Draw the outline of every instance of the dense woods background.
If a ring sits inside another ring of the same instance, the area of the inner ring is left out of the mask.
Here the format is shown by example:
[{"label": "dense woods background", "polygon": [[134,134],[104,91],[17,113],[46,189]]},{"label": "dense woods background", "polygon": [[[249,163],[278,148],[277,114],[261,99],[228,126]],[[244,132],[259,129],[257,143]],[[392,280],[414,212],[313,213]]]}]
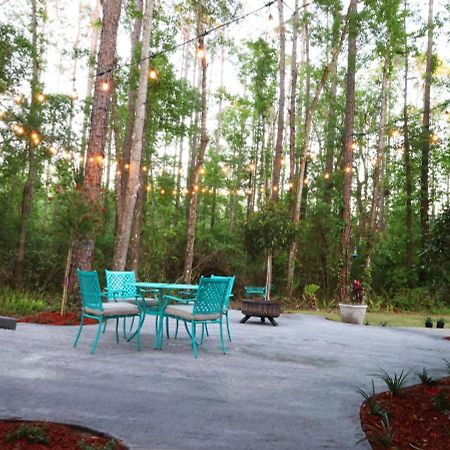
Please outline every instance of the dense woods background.
[{"label": "dense woods background", "polygon": [[413,310],[439,305],[450,306],[450,158],[449,143],[450,113],[449,8],[446,2],[402,0],[302,0],[276,1],[194,0],[93,0],[74,3],[64,0],[1,1],[0,31],[0,286],[76,298],[75,268],[134,269],[142,280],[196,280],[202,274],[236,274],[238,291],[244,285],[275,285],[275,295],[300,306],[317,295],[321,306],[347,299],[352,280],[362,279],[370,306]]}]

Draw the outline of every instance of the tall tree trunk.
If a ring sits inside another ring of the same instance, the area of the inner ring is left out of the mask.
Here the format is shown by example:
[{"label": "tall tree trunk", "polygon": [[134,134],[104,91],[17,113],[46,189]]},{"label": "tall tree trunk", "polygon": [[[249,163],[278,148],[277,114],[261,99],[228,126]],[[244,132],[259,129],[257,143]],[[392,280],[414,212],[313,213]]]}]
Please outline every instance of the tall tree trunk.
[{"label": "tall tree trunk", "polygon": [[[192,172],[190,187],[188,197],[189,201],[187,233],[187,240],[183,278],[185,283],[190,283],[192,278],[192,271],[194,251],[195,235],[195,231],[197,216],[198,194],[194,191],[200,177],[200,171],[203,165],[207,145],[209,141],[209,137],[207,133],[206,123],[207,119],[207,82],[206,78],[207,66],[206,59],[202,57],[201,62],[201,118],[200,143],[198,151],[196,155],[195,162]],[[204,47],[204,36],[199,28],[198,33],[199,37],[198,42],[200,48]]]},{"label": "tall tree trunk", "polygon": [[80,174],[83,174],[86,163],[87,143],[87,131],[89,119],[89,114],[92,103],[92,93],[94,84],[95,76],[96,59],[98,46],[99,30],[98,22],[100,17],[100,0],[96,0],[95,4],[95,8],[90,19],[91,27],[90,46],[88,66],[87,83],[85,103],[83,111],[83,122],[81,134],[81,158],[79,166],[79,170]]},{"label": "tall tree trunk", "polygon": [[120,182],[120,190],[117,194],[121,200],[117,202],[119,208],[117,214],[118,219],[116,222],[116,234],[120,229],[122,217],[126,199],[126,193],[129,176],[129,171],[125,169],[125,165],[129,167],[132,147],[132,141],[136,108],[136,103],[138,92],[138,88],[136,85],[136,71],[139,70],[139,62],[141,57],[140,46],[140,40],[142,29],[143,0],[136,0],[136,14],[131,35],[131,61],[130,72],[128,80],[129,84],[128,95],[127,114],[125,134],[122,151],[117,148],[117,153],[122,156],[118,161],[118,166],[120,170],[121,177]]},{"label": "tall tree trunk", "polygon": [[280,55],[279,78],[279,100],[278,109],[277,132],[272,178],[272,184],[271,201],[278,202],[279,198],[280,184],[282,163],[283,145],[284,121],[285,97],[285,29],[283,9],[283,0],[277,0],[279,15],[279,43]]},{"label": "tall tree trunk", "polygon": [[148,79],[150,52],[150,40],[151,36],[154,4],[154,0],[146,0],[143,30],[141,59],[140,66],[139,85],[136,100],[136,104],[135,117],[132,136],[132,141],[128,174],[127,187],[122,208],[122,220],[119,220],[119,231],[116,237],[113,260],[113,270],[124,270],[126,266],[127,256],[136,201],[137,194],[140,183],[141,163],[143,146],[144,126],[146,114],[146,110]]},{"label": "tall tree trunk", "polygon": [[[86,161],[85,173],[82,191],[92,219],[98,214],[99,200],[101,188],[102,165],[104,157],[108,115],[113,74],[116,62],[115,58],[118,27],[121,10],[121,0],[103,0],[103,23],[97,62],[97,71],[92,109],[90,130]],[[90,270],[95,250],[95,237],[93,232],[87,235],[77,236],[74,244],[73,259],[69,284],[69,292],[74,293],[77,285],[76,269]]]},{"label": "tall tree trunk", "polygon": [[[321,94],[330,74],[332,68],[336,63],[339,54],[342,48],[347,31],[348,25],[348,20],[347,18],[339,38],[335,43],[332,53],[331,61],[324,67],[321,78],[317,86],[314,98],[306,112],[304,127],[303,141],[301,151],[301,156],[295,186],[295,198],[294,207],[292,213],[292,219],[295,224],[299,223],[300,216],[302,193],[307,155],[310,143],[312,123],[313,116],[317,107]],[[288,296],[292,293],[293,286],[294,266],[297,250],[297,244],[295,240],[290,245],[288,261],[287,288]],[[341,20],[341,17],[335,17],[335,20]]]},{"label": "tall tree trunk", "polygon": [[289,121],[290,126],[289,129],[289,153],[290,157],[289,178],[289,185],[291,188],[291,193],[293,193],[292,187],[294,186],[296,159],[296,104],[297,82],[298,75],[297,60],[298,23],[299,22],[298,5],[298,0],[296,0],[294,9],[293,22],[292,50],[291,61],[291,89],[290,98]]},{"label": "tall tree trunk", "polygon": [[404,0],[404,17],[403,21],[404,31],[404,63],[405,67],[404,82],[404,96],[403,119],[404,149],[405,184],[406,192],[406,228],[407,232],[406,247],[406,264],[408,275],[408,285],[412,285],[413,247],[413,214],[412,203],[413,187],[412,178],[411,155],[411,149],[409,137],[408,99],[408,84],[409,64],[408,55],[409,57],[408,38],[406,24],[407,0]]},{"label": "tall tree trunk", "polygon": [[[378,137],[376,158],[374,172],[372,197],[367,236],[367,256],[365,266],[365,274],[370,280],[371,259],[375,235],[377,223],[377,212],[379,204],[380,194],[380,177],[386,145],[387,112],[388,100],[388,84],[390,57],[390,49],[387,49],[383,67],[381,91],[381,102],[380,119],[378,131]],[[389,47],[389,36],[387,40]]]},{"label": "tall tree trunk", "polygon": [[[278,202],[281,188],[280,184],[281,176],[283,148],[284,120],[285,98],[285,66],[286,62],[285,55],[285,29],[283,5],[283,0],[277,0],[279,17],[279,44],[280,54],[279,77],[279,101],[278,108],[277,131],[274,158],[272,172],[271,195],[270,197],[272,202]],[[267,261],[266,282],[266,289],[265,300],[270,301],[270,289],[272,282],[272,269],[273,249],[269,249]]]},{"label": "tall tree trunk", "polygon": [[[18,242],[18,246],[15,263],[14,280],[15,286],[19,289],[23,287],[23,276],[25,256],[25,249],[27,229],[29,224],[35,184],[38,173],[38,163],[32,142],[26,142],[27,158],[27,176],[22,195],[21,216],[19,227]],[[32,34],[33,57],[32,62],[32,72],[30,101],[31,105],[28,120],[31,126],[35,127],[38,123],[37,117],[38,116],[36,94],[39,88],[39,58],[40,52],[38,48],[37,19],[38,21],[37,10],[37,0],[32,0],[31,26]]]},{"label": "tall tree trunk", "polygon": [[349,290],[351,259],[350,241],[351,235],[351,201],[352,179],[353,147],[353,136],[355,105],[355,85],[356,59],[357,49],[356,45],[358,30],[357,5],[357,0],[351,0],[349,8],[349,23],[348,54],[346,84],[346,108],[344,129],[343,162],[344,174],[343,197],[343,209],[342,213],[343,225],[341,240],[342,253],[341,254],[342,261],[341,262],[339,285],[339,298],[341,302],[346,302],[349,298]]},{"label": "tall tree trunk", "polygon": [[[427,241],[429,228],[429,163],[430,141],[430,99],[432,75],[433,27],[433,0],[429,0],[428,17],[428,32],[427,45],[426,66],[424,90],[424,101],[422,127],[422,143],[420,193],[420,213],[421,233],[422,249],[424,249]],[[420,277],[423,282],[426,277],[425,269],[426,265],[425,257],[421,255],[421,264]]]}]

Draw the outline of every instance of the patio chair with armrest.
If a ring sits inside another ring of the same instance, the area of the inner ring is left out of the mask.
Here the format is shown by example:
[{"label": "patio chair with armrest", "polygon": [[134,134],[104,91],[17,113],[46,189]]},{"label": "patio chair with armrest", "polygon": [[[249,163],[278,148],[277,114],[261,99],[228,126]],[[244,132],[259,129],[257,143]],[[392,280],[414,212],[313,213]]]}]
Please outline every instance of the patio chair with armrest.
[{"label": "patio chair with armrest", "polygon": [[[108,296],[108,301],[121,302],[125,302],[135,304],[137,299],[144,301],[146,307],[157,307],[159,303],[156,290],[146,290],[140,289],[138,293],[136,286],[136,277],[134,271],[112,271],[105,269],[107,287],[106,288],[106,292]],[[126,333],[125,329],[126,325],[126,319],[124,319],[123,328],[124,337],[126,337]],[[134,316],[130,327],[130,331],[132,330],[134,322]],[[148,293],[152,295],[149,297],[144,296]],[[104,331],[106,327],[106,323],[105,321]]]},{"label": "patio chair with armrest", "polygon": [[[224,306],[229,285],[229,281],[228,277],[221,277],[209,278],[201,277],[198,290],[193,304],[169,304],[165,309],[164,314],[171,318],[181,320],[186,324],[191,323],[191,328],[190,335],[195,359],[198,355],[196,337],[196,326],[217,323],[220,327],[221,347],[224,354],[226,353],[223,336],[223,327],[222,318],[224,314]],[[164,297],[166,302],[173,300],[180,300],[176,297],[167,295]],[[160,343],[162,346],[162,339]]]},{"label": "patio chair with armrest", "polygon": [[[94,353],[97,346],[103,321],[109,319],[116,319],[116,341],[119,342],[118,328],[119,318],[138,317],[141,323],[143,311],[138,305],[124,302],[103,302],[103,299],[107,300],[108,294],[101,292],[97,271],[82,271],[77,268],[77,273],[79,282],[82,304],[82,309],[80,326],[75,340],[73,346],[76,347],[81,334],[84,323],[84,318],[88,317],[98,321],[98,327],[95,339],[90,352]],[[137,340],[138,350],[140,350],[140,326],[137,331]]]}]

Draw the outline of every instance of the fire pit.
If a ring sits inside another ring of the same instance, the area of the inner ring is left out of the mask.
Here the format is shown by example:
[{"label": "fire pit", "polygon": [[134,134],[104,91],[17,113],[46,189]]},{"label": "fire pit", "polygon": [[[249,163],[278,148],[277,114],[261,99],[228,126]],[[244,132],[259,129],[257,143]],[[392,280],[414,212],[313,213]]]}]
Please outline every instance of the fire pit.
[{"label": "fire pit", "polygon": [[242,301],[241,311],[244,315],[240,322],[244,323],[251,317],[258,317],[261,319],[261,323],[265,323],[266,317],[274,327],[278,325],[274,318],[279,317],[280,313],[280,305],[275,302],[266,301],[262,300],[247,300]]}]

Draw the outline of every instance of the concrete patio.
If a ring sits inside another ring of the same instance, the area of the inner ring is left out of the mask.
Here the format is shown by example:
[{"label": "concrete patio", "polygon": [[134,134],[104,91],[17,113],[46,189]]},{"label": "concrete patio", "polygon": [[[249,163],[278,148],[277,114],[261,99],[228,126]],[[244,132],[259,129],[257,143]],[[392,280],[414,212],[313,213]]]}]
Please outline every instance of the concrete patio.
[{"label": "concrete patio", "polygon": [[[371,374],[382,368],[390,372],[426,367],[434,377],[446,376],[442,358],[450,358],[450,342],[441,338],[448,333],[445,329],[439,333],[420,330],[357,326],[331,322],[319,317],[300,315],[282,315],[278,327],[259,324],[256,319],[240,325],[241,312],[229,311],[233,342],[228,344],[228,355],[221,354],[217,327],[211,326],[211,335],[200,348],[198,360],[194,360],[185,330],[181,328],[178,340],[165,340],[163,351],[154,351],[154,318],[149,319],[143,329],[143,348],[138,354],[135,342],[116,344],[112,323],[101,338],[95,356],[89,353],[96,327],[86,326],[76,350],[71,347],[77,328],[18,323],[16,331],[0,330],[0,418],[17,418],[55,421],[88,426],[120,438],[133,450],[174,449],[352,449],[363,436],[359,421],[360,395],[354,391],[358,386],[370,391]],[[377,390],[385,390],[377,379]],[[410,375],[410,384],[415,384],[414,376]],[[369,448],[366,442],[357,448]]]}]

